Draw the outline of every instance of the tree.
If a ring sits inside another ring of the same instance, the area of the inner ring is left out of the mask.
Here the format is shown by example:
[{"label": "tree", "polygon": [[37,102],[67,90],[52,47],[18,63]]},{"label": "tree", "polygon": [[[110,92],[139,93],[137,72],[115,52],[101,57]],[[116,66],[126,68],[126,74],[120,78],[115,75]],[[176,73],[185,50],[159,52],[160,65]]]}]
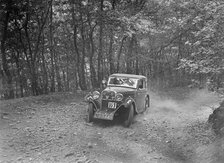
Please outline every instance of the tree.
[{"label": "tree", "polygon": [[76,0],[23,0],[19,1],[7,0],[3,0],[2,6],[0,23],[1,37],[1,66],[0,73],[4,77],[2,83],[4,90],[2,94],[5,98],[9,98],[41,94],[58,91],[71,91],[92,89],[96,89],[100,84],[102,79],[115,72],[126,73],[142,74],[150,77],[152,86],[160,88],[175,86],[186,86],[195,82],[202,85],[207,78],[211,79],[216,87],[222,87],[223,73],[223,16],[223,2],[220,0],[209,1],[179,0],[164,1],[152,0],[134,0],[130,1],[116,0],[102,0],[98,1]]},{"label": "tree", "polygon": [[8,63],[7,59],[6,48],[6,43],[8,35],[8,29],[10,18],[11,11],[12,5],[12,1],[10,0],[5,2],[5,6],[3,14],[5,13],[2,25],[2,29],[1,34],[2,32],[1,46],[2,62],[3,72],[2,70],[2,75],[4,79],[4,83],[3,84],[7,86],[6,92],[4,94],[5,98],[12,98],[14,97],[14,93],[12,83],[12,77]]}]

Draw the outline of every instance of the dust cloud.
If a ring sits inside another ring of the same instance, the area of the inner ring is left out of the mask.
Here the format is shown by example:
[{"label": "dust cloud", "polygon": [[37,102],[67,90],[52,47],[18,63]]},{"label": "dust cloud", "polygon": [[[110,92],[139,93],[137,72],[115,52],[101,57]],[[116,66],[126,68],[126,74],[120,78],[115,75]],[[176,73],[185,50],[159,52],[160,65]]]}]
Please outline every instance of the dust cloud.
[{"label": "dust cloud", "polygon": [[[219,99],[217,95],[204,89],[200,89],[176,88],[176,89],[150,92],[150,106],[146,112],[141,116],[137,116],[136,121],[147,121],[150,123],[151,119],[158,118],[156,119],[161,119],[170,123],[171,127],[176,127],[181,128],[188,124],[193,123],[197,121],[207,122],[209,115],[213,112],[213,108],[217,107],[219,103]],[[163,123],[158,120],[156,123]]]},{"label": "dust cloud", "polygon": [[198,90],[199,89],[189,90],[180,89],[178,90],[171,90],[162,92],[151,92],[151,108],[154,110],[158,110],[168,112],[177,112],[181,111],[182,112],[186,112],[195,110],[199,110],[202,108],[206,107],[211,109],[212,110],[217,104],[219,100],[218,96],[214,93],[208,92],[208,91],[204,89]]},{"label": "dust cloud", "polygon": [[[158,135],[165,133],[165,138],[171,140],[171,142],[178,145],[178,149],[182,149],[184,151],[187,147],[192,150],[192,155],[185,154],[193,160],[192,162],[224,162],[223,152],[224,150],[224,142],[222,138],[222,144],[219,139],[213,142],[212,140],[207,144],[201,144],[198,142],[209,141],[213,136],[212,132],[206,126],[209,115],[213,112],[213,110],[219,106],[220,98],[216,93],[210,92],[204,89],[185,89],[181,88],[172,90],[156,91],[150,92],[151,106],[148,110],[143,116],[139,116],[138,121],[144,121],[144,123],[148,123],[151,125],[155,125],[157,129],[156,131]],[[223,146],[221,148],[220,143]]]}]

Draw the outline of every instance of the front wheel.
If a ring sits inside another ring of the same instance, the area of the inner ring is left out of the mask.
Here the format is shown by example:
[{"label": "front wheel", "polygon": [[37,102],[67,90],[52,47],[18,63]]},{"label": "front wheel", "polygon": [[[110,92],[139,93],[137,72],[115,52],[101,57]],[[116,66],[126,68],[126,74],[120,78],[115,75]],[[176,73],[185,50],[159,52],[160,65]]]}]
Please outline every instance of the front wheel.
[{"label": "front wheel", "polygon": [[125,127],[130,127],[131,124],[133,120],[134,116],[134,107],[132,104],[129,109],[126,113],[127,116],[124,118],[126,118],[124,124]]},{"label": "front wheel", "polygon": [[94,118],[93,119],[94,113],[94,107],[92,103],[89,103],[88,108],[88,112],[87,121],[88,123],[92,122]]}]

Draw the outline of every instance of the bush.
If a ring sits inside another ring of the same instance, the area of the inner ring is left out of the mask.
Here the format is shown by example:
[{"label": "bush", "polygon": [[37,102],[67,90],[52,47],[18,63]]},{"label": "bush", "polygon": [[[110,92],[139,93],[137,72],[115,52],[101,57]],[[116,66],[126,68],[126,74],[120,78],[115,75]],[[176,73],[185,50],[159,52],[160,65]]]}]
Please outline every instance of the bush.
[{"label": "bush", "polygon": [[212,128],[216,134],[223,136],[224,136],[224,99],[220,104],[220,106],[214,110],[212,114],[209,117],[208,122],[212,124]]}]

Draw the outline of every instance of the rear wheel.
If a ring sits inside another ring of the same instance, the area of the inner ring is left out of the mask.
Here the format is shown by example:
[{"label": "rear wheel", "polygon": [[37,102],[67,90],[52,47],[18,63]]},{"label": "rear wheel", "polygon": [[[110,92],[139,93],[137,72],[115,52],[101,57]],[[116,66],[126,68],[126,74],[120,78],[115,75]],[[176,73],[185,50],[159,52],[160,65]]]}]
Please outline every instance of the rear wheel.
[{"label": "rear wheel", "polygon": [[94,117],[93,119],[94,113],[94,105],[91,103],[89,103],[88,108],[88,112],[87,121],[88,123],[93,121]]},{"label": "rear wheel", "polygon": [[148,107],[149,109],[150,103],[150,101],[148,95],[145,99],[145,111],[146,111]]},{"label": "rear wheel", "polygon": [[126,116],[125,119],[126,117],[124,124],[125,127],[129,127],[133,121],[134,115],[134,106],[132,105],[128,108],[130,109],[126,112]]}]

